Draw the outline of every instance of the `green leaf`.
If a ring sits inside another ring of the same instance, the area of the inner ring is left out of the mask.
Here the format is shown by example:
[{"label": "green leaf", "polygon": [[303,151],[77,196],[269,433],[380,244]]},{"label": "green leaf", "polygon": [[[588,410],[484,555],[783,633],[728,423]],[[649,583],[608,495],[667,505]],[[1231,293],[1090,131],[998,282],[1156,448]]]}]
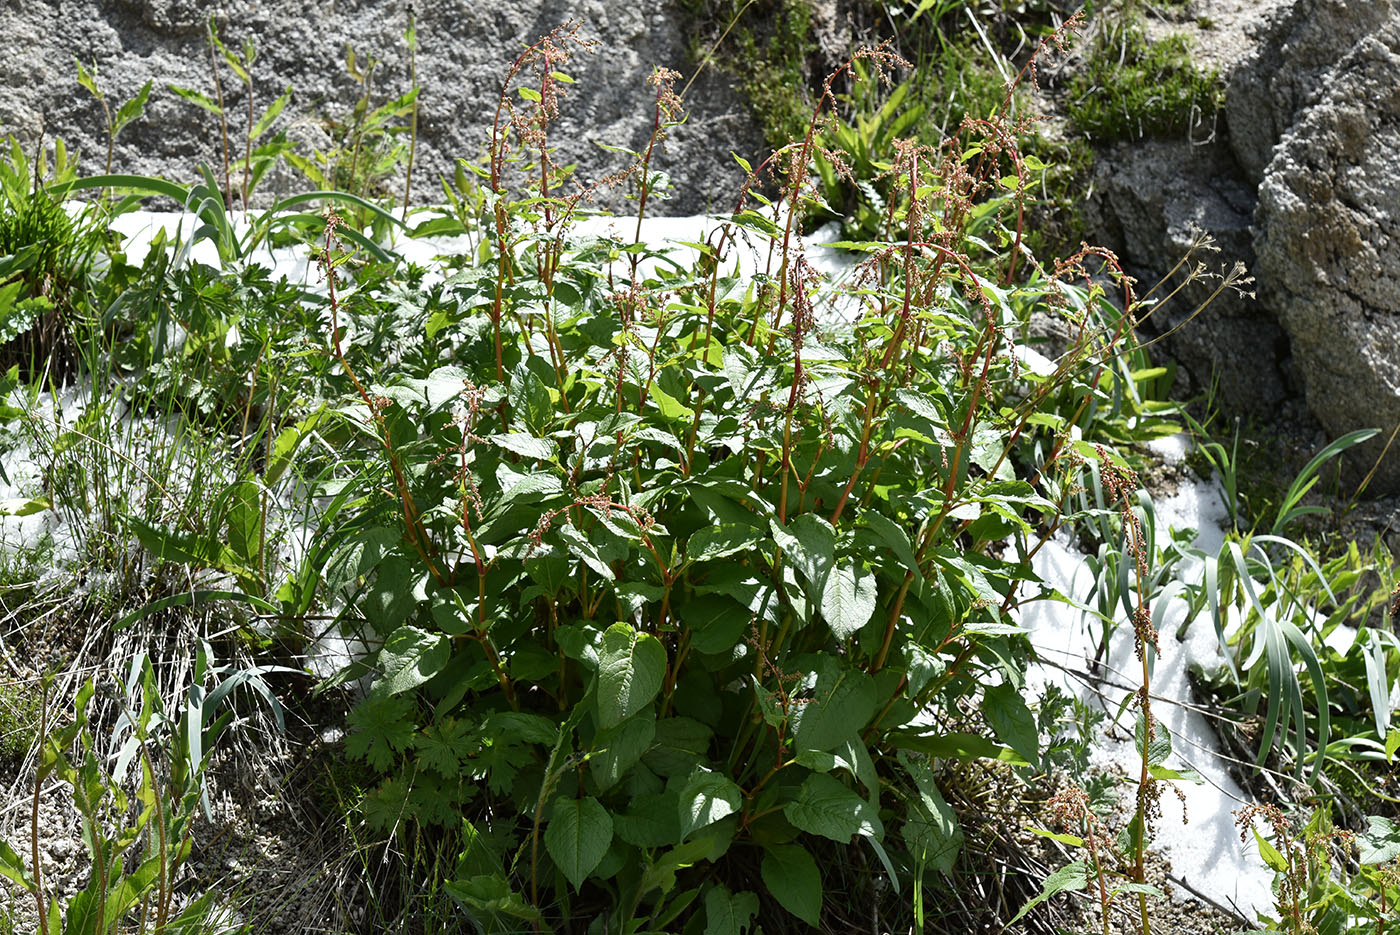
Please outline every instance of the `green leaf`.
[{"label": "green leaf", "polygon": [[822,773],[813,773],[804,782],[795,799],[783,807],[784,814],[793,825],[802,830],[829,838],[839,843],[848,844],[856,834],[878,838],[883,835],[883,828],[875,808],[858,794],[830,775]]},{"label": "green leaf", "polygon": [[554,414],[554,408],[549,389],[539,377],[523,363],[516,366],[510,377],[508,398],[514,415],[523,420],[534,436],[541,437],[545,435]]},{"label": "green leaf", "polygon": [[760,530],[750,525],[740,524],[723,524],[705,527],[692,534],[686,544],[686,560],[692,562],[701,562],[720,558],[750,549],[763,542],[765,538]]},{"label": "green leaf", "polygon": [[255,141],[264,134],[289,103],[293,86],[289,84],[284,91],[264,112],[259,118],[250,132],[249,136],[251,140]]},{"label": "green leaf", "polygon": [[709,654],[729,652],[737,645],[750,619],[746,609],[728,597],[710,594],[702,595],[676,608],[676,613],[680,620],[691,632],[691,646],[696,651]]},{"label": "green leaf", "polygon": [[917,578],[922,579],[922,574],[906,531],[883,514],[870,510],[861,515],[861,521],[885,543],[908,571],[912,571]]},{"label": "green leaf", "polygon": [[898,752],[898,758],[914,781],[919,793],[919,801],[910,801],[902,834],[912,856],[942,873],[951,873],[964,841],[964,834],[956,815],[941,794],[927,758],[914,756],[903,750]]},{"label": "green leaf", "polygon": [[819,594],[833,565],[836,540],[834,528],[823,519],[813,514],[801,514],[786,528],[775,519],[770,521],[774,539],[788,556],[789,560],[803,575],[811,587],[811,595]]},{"label": "green leaf", "polygon": [[761,876],[770,893],[791,914],[813,926],[819,925],[822,900],[822,887],[820,874],[816,864],[809,852],[798,844],[766,847],[761,867]]},{"label": "green leaf", "polygon": [[552,746],[558,741],[559,727],[555,722],[542,715],[520,712],[504,711],[490,714],[482,724],[481,733],[497,742],[508,742],[534,744]]},{"label": "green leaf", "polygon": [[706,891],[704,901],[706,926],[703,935],[742,935],[759,909],[757,894],[747,890],[732,895],[722,884],[715,884]]},{"label": "green leaf", "polygon": [[830,656],[823,656],[819,664],[820,668],[813,699],[797,707],[791,718],[795,724],[794,739],[797,750],[831,750],[853,733],[862,730],[875,714],[876,694],[874,680],[864,671],[846,666]]},{"label": "green leaf", "polygon": [[221,114],[222,110],[214,100],[199,92],[192,89],[180,87],[169,83],[166,88],[178,96],[216,115]]},{"label": "green leaf", "polygon": [[527,458],[542,460],[553,460],[556,456],[555,443],[549,439],[537,438],[531,435],[522,433],[508,433],[504,434],[494,434],[488,437],[492,443],[506,450]]},{"label": "green leaf", "polygon": [[575,888],[579,889],[607,852],[613,838],[613,820],[596,798],[590,796],[582,799],[559,798],[555,800],[544,836],[547,852]]},{"label": "green leaf", "polygon": [[[75,57],[75,62],[77,66],[78,76],[77,80],[80,85],[87,90],[95,97],[101,100],[103,95],[98,86],[93,72],[89,72],[80,60]],[[94,72],[97,67],[94,61]]]},{"label": "green leaf", "polygon": [[1026,903],[1008,925],[1013,925],[1023,917],[1033,908],[1053,896],[1066,891],[1078,891],[1087,888],[1089,884],[1089,868],[1084,861],[1076,861],[1056,871],[1048,876],[1042,885],[1041,892]]},{"label": "green leaf", "polygon": [[740,810],[742,802],[742,794],[738,786],[725,775],[699,766],[692,774],[680,792],[679,815],[682,840],[694,832]]},{"label": "green leaf", "polygon": [[1400,856],[1400,826],[1390,819],[1378,816],[1368,816],[1368,830],[1358,838],[1361,863],[1369,865],[1385,863]]},{"label": "green leaf", "polygon": [[152,80],[147,80],[141,89],[135,96],[121,105],[114,118],[112,132],[114,136],[143,113],[153,84]]},{"label": "green leaf", "polygon": [[32,893],[35,889],[35,883],[22,860],[7,841],[0,840],[0,876],[10,880],[17,885]]},{"label": "green leaf", "polygon": [[382,674],[372,687],[372,694],[377,697],[392,696],[414,689],[438,674],[446,665],[450,657],[450,638],[444,634],[432,634],[413,626],[401,626],[388,636],[380,652],[379,663]]},{"label": "green leaf", "polygon": [[875,611],[877,596],[877,588],[874,575],[867,568],[853,564],[838,564],[829,575],[822,594],[821,608],[822,613],[833,633],[841,641],[852,636],[869,622]]},{"label": "green leaf", "polygon": [[656,724],[654,717],[647,712],[630,718],[610,729],[600,730],[594,737],[594,754],[589,761],[591,771],[600,791],[606,791],[617,783],[635,765],[650,746],[655,736]]},{"label": "green leaf", "polygon": [[617,817],[615,824],[616,835],[624,842],[639,847],[651,848],[676,846],[682,839],[678,811],[679,796],[674,788],[655,795],[642,795],[635,798],[628,812]]},{"label": "green leaf", "polygon": [[519,96],[525,100],[537,104],[542,102],[542,97],[539,91],[531,88],[522,86],[517,89]]},{"label": "green leaf", "polygon": [[[1288,861],[1282,854],[1255,829],[1251,828],[1261,857],[1267,866],[1276,872],[1286,874],[1289,870]],[[1366,852],[1363,848],[1362,862],[1365,863]]]},{"label": "green leaf", "polygon": [[[523,897],[511,889],[507,880],[499,873],[474,875],[468,878],[452,880],[443,885],[445,890],[463,909],[483,914],[494,921],[499,921],[501,914],[531,922],[539,921],[540,915],[539,910],[527,904]],[[508,926],[498,925],[497,929],[509,930]]]},{"label": "green leaf", "polygon": [[380,697],[370,696],[357,705],[347,718],[347,725],[352,729],[345,739],[346,751],[350,756],[362,759],[381,772],[388,770],[396,754],[406,751],[414,740],[414,724],[409,718],[411,700],[403,697]]},{"label": "green leaf", "polygon": [[1033,765],[1039,762],[1038,736],[1035,719],[1027,706],[1023,697],[1013,686],[1004,683],[986,690],[982,707],[982,712],[998,738]]},{"label": "green leaf", "polygon": [[0,499],[0,516],[15,516],[19,517],[32,515],[51,508],[48,500],[41,498],[26,499],[22,498],[14,498],[10,499]]},{"label": "green leaf", "polygon": [[663,390],[659,384],[651,383],[648,399],[656,406],[662,421],[671,424],[680,424],[688,427],[692,423],[695,413],[689,408]]},{"label": "green leaf", "polygon": [[659,775],[668,777],[681,775],[688,776],[693,772],[695,765],[705,759],[713,733],[710,727],[689,717],[669,717],[657,722],[656,736],[653,745],[644,755],[644,762],[651,770]]},{"label": "green leaf", "polygon": [[1139,757],[1145,757],[1149,767],[1160,767],[1171,754],[1172,748],[1170,733],[1161,721],[1156,721],[1153,726],[1153,738],[1149,743],[1146,739],[1146,720],[1143,714],[1139,711],[1135,726],[1135,746]]},{"label": "green leaf", "polygon": [[636,632],[628,623],[618,622],[603,633],[599,657],[597,700],[600,727],[606,729],[617,725],[650,703],[660,689],[667,666],[666,650],[653,635]]}]

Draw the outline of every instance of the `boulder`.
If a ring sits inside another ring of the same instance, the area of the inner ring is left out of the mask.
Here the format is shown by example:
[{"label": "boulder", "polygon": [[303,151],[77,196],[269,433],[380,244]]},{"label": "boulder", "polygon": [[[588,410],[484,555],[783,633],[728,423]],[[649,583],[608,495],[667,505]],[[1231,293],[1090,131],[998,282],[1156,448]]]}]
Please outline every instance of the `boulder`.
[{"label": "boulder", "polygon": [[[0,32],[8,41],[0,62],[0,133],[14,133],[26,146],[58,136],[83,152],[85,172],[101,172],[108,147],[102,108],[76,81],[75,56],[98,67],[98,79],[113,106],[131,97],[148,78],[155,84],[145,115],[120,134],[112,170],[193,181],[200,161],[222,170],[222,135],[217,117],[167,91],[169,83],[215,96],[204,25],[213,13],[221,37],[232,50],[251,39],[258,55],[251,71],[258,113],[290,84],[293,101],[276,126],[309,150],[328,146],[324,118],[346,120],[363,88],[346,71],[346,51],[353,47],[362,68],[370,57],[381,60],[373,73],[372,106],[383,104],[410,89],[405,35],[410,4],[399,0],[288,0],[276,3],[241,0],[10,0],[0,5]],[[580,178],[595,179],[626,161],[597,144],[641,148],[651,130],[653,91],[644,83],[653,66],[668,66],[689,76],[686,21],[673,5],[609,0],[559,4],[544,0],[506,3],[443,0],[417,5],[419,136],[414,175],[415,200],[441,201],[440,176],[452,173],[456,159],[483,155],[509,59],[570,16],[582,23],[581,36],[598,41],[595,53],[578,52],[566,69],[575,78],[550,137],[559,165],[578,163]],[[704,69],[688,93],[689,122],[675,130],[655,165],[674,177],[675,200],[649,202],[649,213],[688,213],[729,207],[741,179],[730,152],[758,156],[763,144],[745,101],[715,69]],[[242,146],[247,101],[236,75],[220,65],[234,146]],[[265,184],[263,201],[306,183],[272,175]],[[402,176],[388,187],[401,191]]]},{"label": "boulder", "polygon": [[[1093,195],[1085,209],[1086,224],[1096,240],[1114,248],[1125,269],[1138,280],[1136,292],[1155,300],[1173,296],[1143,316],[1142,337],[1166,336],[1165,347],[1180,366],[1177,394],[1192,395],[1213,391],[1218,404],[1232,413],[1263,417],[1274,415],[1282,401],[1297,390],[1291,378],[1288,339],[1276,320],[1256,301],[1246,281],[1220,290],[1222,279],[1238,261],[1252,268],[1254,193],[1222,145],[1196,145],[1187,140],[1146,140],[1117,146],[1097,161]],[[1202,231],[1214,239],[1211,247],[1199,246]],[[1204,265],[1204,275],[1187,274]]]},{"label": "boulder", "polygon": [[1257,186],[1272,157],[1273,148],[1293,125],[1297,114],[1319,90],[1327,73],[1362,39],[1393,19],[1400,7],[1394,0],[1291,0],[1251,28],[1255,41],[1243,58],[1229,69],[1225,112],[1230,131],[1230,144],[1247,178]]},{"label": "boulder", "polygon": [[[1259,189],[1257,253],[1261,293],[1289,336],[1311,410],[1332,435],[1371,425],[1385,430],[1381,438],[1359,450],[1352,462],[1360,477],[1380,455],[1385,437],[1400,423],[1400,15],[1395,15],[1373,34],[1363,37],[1341,58],[1273,151]],[[1376,492],[1400,490],[1400,450],[1392,450],[1380,465],[1374,483]]]}]

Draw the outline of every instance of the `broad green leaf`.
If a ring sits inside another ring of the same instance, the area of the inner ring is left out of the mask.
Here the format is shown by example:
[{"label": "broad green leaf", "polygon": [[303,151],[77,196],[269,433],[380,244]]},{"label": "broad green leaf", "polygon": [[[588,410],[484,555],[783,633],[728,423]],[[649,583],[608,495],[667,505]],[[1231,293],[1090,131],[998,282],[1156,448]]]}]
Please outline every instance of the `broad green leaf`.
[{"label": "broad green leaf", "polygon": [[657,383],[651,383],[648,398],[657,407],[661,420],[667,423],[677,423],[688,427],[694,419],[694,411],[670,395]]},{"label": "broad green leaf", "polygon": [[763,882],[775,899],[790,913],[814,927],[820,923],[822,897],[821,876],[816,864],[809,852],[798,844],[766,847],[761,869]]},{"label": "broad green leaf", "polygon": [[508,397],[514,418],[522,420],[533,435],[541,437],[545,435],[554,414],[554,410],[549,388],[530,368],[521,362],[512,372],[510,377]]},{"label": "broad green leaf", "polygon": [[660,641],[650,634],[638,633],[628,623],[620,622],[611,626],[603,634],[599,657],[597,700],[600,727],[607,729],[619,724],[650,703],[660,689],[667,666],[666,652]]},{"label": "broad green leaf", "polygon": [[490,714],[482,724],[481,733],[495,742],[527,743],[553,746],[558,740],[559,727],[555,722],[542,715],[520,712],[504,711]]},{"label": "broad green leaf", "polygon": [[704,901],[706,925],[703,935],[742,935],[759,909],[758,898],[754,892],[746,890],[733,895],[721,884],[714,884],[705,893]]},{"label": "broad green leaf", "polygon": [[904,646],[906,660],[908,684],[907,692],[909,698],[915,698],[930,681],[943,675],[946,670],[946,663],[940,656],[911,641]]},{"label": "broad green leaf", "polygon": [[21,517],[35,514],[51,508],[48,500],[41,498],[26,499],[22,498],[0,499],[0,516],[14,516]]},{"label": "broad green leaf", "polygon": [[606,580],[611,581],[616,578],[612,569],[599,551],[598,547],[572,525],[559,525],[553,531],[565,544],[570,554],[580,559],[590,568]]},{"label": "broad green leaf", "polygon": [[594,737],[594,754],[589,761],[593,777],[600,791],[606,791],[617,783],[640,759],[654,739],[656,723],[650,712],[643,712],[608,730],[600,730]]},{"label": "broad green leaf", "polygon": [[[1261,857],[1267,866],[1276,872],[1285,874],[1289,871],[1288,860],[1269,842],[1255,829],[1251,828]],[[1364,864],[1367,854],[1363,844],[1362,860]]]},{"label": "broad green leaf", "polygon": [[800,571],[810,586],[810,595],[819,595],[833,564],[836,541],[835,529],[825,520],[811,513],[801,515],[785,528],[775,519],[770,522],[775,541],[783,549],[792,565]]},{"label": "broad green leaf", "polygon": [[702,767],[697,767],[680,792],[679,815],[682,839],[693,832],[738,811],[742,803],[742,795],[738,786],[725,775]]},{"label": "broad green leaf", "polygon": [[670,717],[658,721],[656,736],[652,746],[643,757],[644,763],[654,772],[663,777],[689,776],[697,763],[705,760],[713,733],[712,729],[700,722],[688,717]]},{"label": "broad green leaf", "polygon": [[821,657],[821,668],[812,699],[797,706],[792,715],[796,750],[831,750],[853,733],[861,731],[875,714],[876,693],[873,679],[864,671],[846,666],[832,657]]},{"label": "broad green leaf", "polygon": [[862,514],[861,521],[886,544],[908,571],[912,571],[916,577],[923,577],[907,533],[890,519],[873,509]]},{"label": "broad green leaf", "polygon": [[847,845],[856,834],[878,838],[883,835],[883,828],[875,808],[858,794],[830,775],[822,773],[813,773],[804,782],[795,799],[783,807],[784,814],[793,825],[802,830],[829,838]]},{"label": "broad green leaf", "polygon": [[1089,868],[1084,861],[1076,861],[1061,868],[1048,876],[1042,884],[1041,892],[1025,904],[1008,925],[1013,925],[1028,913],[1033,908],[1053,896],[1066,891],[1078,891],[1087,888],[1089,884]]},{"label": "broad green leaf", "polygon": [[676,608],[676,613],[680,620],[690,631],[690,642],[693,649],[706,654],[727,653],[737,645],[749,624],[749,614],[745,608],[726,596],[715,594],[702,595]]},{"label": "broad green leaf", "polygon": [[902,750],[898,752],[898,758],[914,781],[919,793],[919,801],[909,803],[903,835],[910,853],[914,858],[943,873],[951,873],[964,841],[964,835],[957,817],[942,795],[935,781],[927,758],[914,756]]},{"label": "broad green leaf", "polygon": [[1377,816],[1367,816],[1368,830],[1358,838],[1358,846],[1360,850],[1360,859],[1363,864],[1374,865],[1388,862],[1400,856],[1400,826],[1388,818]]},{"label": "broad green leaf", "polygon": [[1146,739],[1147,728],[1145,716],[1139,711],[1135,726],[1135,746],[1139,757],[1145,756],[1149,767],[1161,766],[1171,754],[1172,748],[1170,733],[1161,721],[1156,721],[1153,726],[1153,736],[1150,742]]},{"label": "broad green leaf", "polygon": [[998,738],[1009,746],[1033,765],[1039,762],[1038,734],[1034,717],[1027,706],[1022,695],[1010,685],[1005,683],[986,689],[982,706],[982,712]]},{"label": "broad green leaf", "polygon": [[540,919],[539,910],[527,904],[523,896],[513,891],[505,877],[498,872],[491,874],[480,874],[452,880],[444,884],[444,889],[462,908],[476,913],[480,913],[493,920],[499,920],[502,915],[534,922]]},{"label": "broad green leaf", "polygon": [[686,544],[686,559],[691,562],[701,562],[720,558],[750,549],[764,541],[764,537],[759,529],[747,524],[721,524],[714,526],[704,527],[692,534]]},{"label": "broad green leaf", "polygon": [[379,666],[383,675],[375,682],[372,692],[379,697],[399,694],[418,687],[439,673],[446,665],[450,656],[450,638],[444,634],[432,634],[413,626],[402,626],[391,633],[384,643],[379,656]]},{"label": "broad green leaf", "polygon": [[549,439],[538,438],[524,433],[492,434],[489,439],[493,444],[526,458],[542,460],[553,460],[556,456],[555,443]]},{"label": "broad green leaf", "polygon": [[834,635],[841,641],[851,637],[869,622],[874,613],[877,599],[877,588],[874,575],[865,567],[853,564],[838,564],[829,574],[822,594],[821,607],[822,613]]},{"label": "broad green leaf", "polygon": [[590,796],[581,799],[559,798],[555,800],[544,836],[547,852],[575,889],[579,889],[607,852],[613,838],[613,821],[604,807],[594,798]]},{"label": "broad green leaf", "polygon": [[649,848],[676,846],[682,839],[678,804],[680,800],[678,792],[673,788],[659,794],[637,796],[626,813],[618,816],[615,821],[615,830],[619,839],[634,846]]},{"label": "broad green leaf", "polygon": [[885,736],[886,741],[900,748],[968,761],[984,758],[998,760],[1016,766],[1032,765],[1017,752],[1008,747],[1002,747],[990,739],[977,734],[965,733],[938,734],[933,732],[923,733],[912,731],[892,731]]}]

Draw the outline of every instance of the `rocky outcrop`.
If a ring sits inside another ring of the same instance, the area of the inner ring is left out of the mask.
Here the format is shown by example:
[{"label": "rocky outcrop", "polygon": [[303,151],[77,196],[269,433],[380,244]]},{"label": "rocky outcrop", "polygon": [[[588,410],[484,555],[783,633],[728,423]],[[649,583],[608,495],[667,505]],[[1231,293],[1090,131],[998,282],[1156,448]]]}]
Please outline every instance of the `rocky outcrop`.
[{"label": "rocky outcrop", "polygon": [[[1311,410],[1334,436],[1359,427],[1376,426],[1385,430],[1382,438],[1357,452],[1357,468],[1366,469],[1380,456],[1385,435],[1400,422],[1400,14],[1373,33],[1360,39],[1333,69],[1274,150],[1259,189],[1257,252],[1263,297],[1289,335]],[[1380,463],[1375,479],[1379,489],[1400,489],[1400,454],[1397,450]]]},{"label": "rocky outcrop", "polygon": [[[1385,438],[1400,421],[1400,84],[1400,0],[1281,0],[1262,18],[1234,0],[1196,0],[1189,9],[1198,22],[1227,14],[1235,19],[1211,28],[1214,48],[1228,52],[1211,60],[1228,82],[1223,118],[1206,141],[1139,141],[1112,148],[1096,160],[1094,194],[1085,212],[1091,234],[1119,252],[1128,270],[1148,285],[1169,271],[1189,248],[1192,224],[1214,234],[1228,260],[1242,259],[1256,276],[1257,301],[1223,293],[1165,344],[1190,376],[1188,392],[1215,383],[1222,409],[1273,421],[1284,402],[1301,395],[1313,415],[1333,437],[1358,428],[1379,427],[1384,435],[1350,456],[1351,480],[1357,483],[1376,462]],[[1192,284],[1150,321],[1148,331],[1161,334],[1183,324],[1213,284]],[[1377,470],[1370,493],[1400,492],[1400,451],[1393,450]],[[1233,31],[1235,42],[1221,41],[1221,28]]]},{"label": "rocky outcrop", "polygon": [[[28,148],[39,138],[61,137],[84,152],[86,171],[101,172],[107,144],[102,107],[76,83],[75,56],[98,67],[98,79],[113,102],[127,100],[149,78],[155,86],[145,115],[118,137],[113,170],[193,181],[199,162],[222,166],[222,142],[217,118],[165,90],[171,83],[214,95],[204,26],[211,13],[231,49],[251,39],[258,53],[253,69],[255,106],[259,111],[291,84],[293,102],[277,125],[308,152],[329,146],[322,117],[345,119],[363,88],[346,73],[346,48],[379,59],[371,95],[376,106],[409,90],[408,55],[404,37],[410,4],[402,0],[290,0],[276,3],[226,0],[12,0],[0,4],[0,35],[6,36],[6,54],[0,57],[0,133],[14,133]],[[640,148],[651,129],[653,94],[643,81],[655,64],[691,74],[686,47],[687,25],[674,5],[605,0],[560,4],[544,0],[505,3],[441,0],[417,5],[420,98],[419,139],[413,186],[424,199],[442,200],[438,177],[452,172],[456,158],[475,159],[483,152],[509,57],[569,17],[579,20],[584,37],[599,40],[596,54],[578,53],[566,69],[575,79],[551,136],[559,165],[578,163],[581,177],[598,177],[622,161],[595,144]],[[690,117],[656,161],[675,178],[675,200],[649,204],[652,213],[690,213],[731,203],[740,174],[729,152],[755,156],[763,146],[747,106],[717,70],[706,69],[689,90]],[[223,89],[235,121],[233,140],[241,145],[246,102],[234,73],[222,68]],[[269,177],[267,194],[293,182]]]},{"label": "rocky outcrop", "polygon": [[1261,182],[1275,146],[1292,126],[1299,111],[1316,95],[1325,77],[1361,38],[1371,34],[1393,19],[1400,7],[1391,0],[1296,0],[1278,9],[1273,16],[1254,28],[1256,42],[1245,57],[1230,68],[1225,110],[1231,147],[1247,177],[1255,186]]},{"label": "rocky outcrop", "polygon": [[[1099,162],[1094,195],[1086,209],[1086,222],[1096,239],[1113,247],[1127,270],[1138,278],[1137,291],[1155,301],[1176,293],[1143,316],[1146,335],[1168,335],[1169,352],[1183,370],[1177,392],[1192,394],[1211,391],[1218,403],[1232,412],[1264,417],[1274,414],[1283,400],[1299,390],[1290,377],[1288,339],[1276,320],[1256,301],[1247,283],[1221,289],[1222,279],[1238,260],[1251,269],[1254,264],[1252,216],[1256,196],[1223,147],[1162,140],[1137,142],[1117,147]],[[1191,257],[1162,286],[1156,284],[1190,253]],[[1214,249],[1199,246],[1202,232],[1210,234]],[[1205,270],[1193,280],[1187,273],[1201,267]]]}]

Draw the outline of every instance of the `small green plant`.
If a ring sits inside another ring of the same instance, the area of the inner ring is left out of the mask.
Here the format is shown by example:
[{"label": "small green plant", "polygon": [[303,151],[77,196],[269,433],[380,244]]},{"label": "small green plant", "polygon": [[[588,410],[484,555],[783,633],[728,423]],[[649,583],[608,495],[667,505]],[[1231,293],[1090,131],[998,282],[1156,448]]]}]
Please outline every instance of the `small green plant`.
[{"label": "small green plant", "polygon": [[811,106],[803,90],[808,83],[808,60],[815,47],[811,27],[811,12],[804,0],[686,0],[686,5],[699,22],[698,36],[719,32],[715,48],[695,46],[691,57],[704,66],[719,68],[735,76],[769,145],[777,148],[804,134]]},{"label": "small green plant", "polygon": [[[416,124],[418,88],[415,84],[403,95],[375,107],[374,77],[380,61],[372,56],[362,61],[353,48],[346,47],[345,70],[362,90],[347,116],[324,116],[322,123],[332,142],[326,151],[316,150],[309,156],[293,151],[286,153],[287,162],[319,189],[347,192],[377,202],[390,195],[389,184],[398,167],[408,162],[412,145],[416,145]],[[416,30],[404,34],[411,51],[417,46]],[[362,227],[367,217],[358,217],[356,227]],[[406,116],[409,122],[406,126],[401,123]],[[408,143],[400,138],[409,134]]]},{"label": "small green plant", "polygon": [[0,683],[0,758],[11,763],[17,763],[32,749],[39,730],[41,695],[30,686],[13,679],[7,679]]},{"label": "small green plant", "polygon": [[[1345,620],[1358,617],[1361,622],[1384,601],[1382,594],[1338,596],[1367,569],[1346,567],[1361,564],[1354,551],[1322,566],[1311,548],[1286,536],[1298,520],[1323,509],[1303,502],[1306,495],[1318,482],[1322,468],[1349,448],[1376,435],[1376,430],[1362,430],[1335,440],[1318,453],[1290,484],[1268,533],[1230,533],[1215,555],[1190,550],[1205,564],[1201,581],[1185,583],[1193,618],[1207,608],[1232,679],[1241,679],[1243,710],[1252,714],[1261,699],[1267,705],[1257,760],[1261,766],[1274,746],[1288,746],[1299,776],[1311,761],[1310,779],[1317,780],[1326,761],[1332,727],[1329,679],[1322,662],[1328,656],[1319,649],[1324,636]],[[1241,518],[1235,503],[1232,465],[1222,444],[1212,442],[1201,450],[1221,472],[1227,509],[1237,523]],[[1373,641],[1372,649],[1382,653],[1379,664],[1372,657],[1370,682],[1387,683],[1383,644]],[[1294,662],[1295,652],[1307,673],[1314,697],[1312,704],[1306,704]],[[1372,690],[1388,710],[1388,690],[1383,696]],[[1308,751],[1309,724],[1314,738],[1313,751]]]},{"label": "small green plant", "polygon": [[71,320],[77,304],[81,304],[88,268],[101,240],[90,211],[73,218],[46,186],[68,184],[76,177],[76,159],[59,139],[54,142],[52,172],[45,149],[38,150],[32,164],[13,137],[8,139],[4,158],[0,158],[0,370],[19,365],[28,379],[38,380],[51,365],[56,372],[52,376],[61,377],[73,363]]},{"label": "small green plant", "polygon": [[1263,931],[1303,935],[1320,932],[1335,932],[1347,935],[1382,935],[1395,920],[1395,909],[1400,896],[1400,873],[1395,862],[1400,855],[1400,827],[1387,817],[1370,816],[1366,832],[1357,833],[1333,827],[1330,806],[1316,807],[1301,828],[1273,804],[1252,804],[1235,813],[1242,841],[1252,838],[1264,863],[1275,872],[1276,917],[1262,917]]},{"label": "small green plant", "polygon": [[108,140],[105,168],[104,172],[111,173],[115,141],[123,129],[143,114],[154,82],[148,80],[133,98],[120,105],[114,115],[104,92],[98,84],[96,63],[89,69],[84,67],[81,60],[75,59],[77,67],[79,84],[95,97],[101,105],[105,117]]},{"label": "small green plant", "polygon": [[[38,732],[39,758],[33,784],[29,863],[7,842],[0,842],[0,874],[33,899],[38,932],[47,935],[106,935],[110,932],[198,931],[214,907],[215,893],[207,892],[181,905],[175,889],[176,874],[190,856],[194,827],[204,794],[204,776],[214,744],[234,715],[230,711],[214,718],[214,711],[233,689],[259,676],[248,671],[219,683],[206,697],[203,682],[211,672],[207,646],[201,649],[193,672],[194,686],[178,718],[167,715],[150,660],[143,653],[133,660],[128,681],[117,680],[117,703],[120,713],[110,742],[120,772],[112,774],[94,739],[90,714],[97,689],[90,679],[76,693],[73,722],[56,729],[47,720],[47,695],[53,679],[46,676]],[[47,888],[39,856],[38,814],[41,796],[50,778],[63,783],[82,818],[91,871],[86,886],[63,905]],[[128,769],[136,771],[134,797],[126,791]]]},{"label": "small green plant", "polygon": [[1215,116],[1223,105],[1223,84],[1217,73],[1199,70],[1190,60],[1188,39],[1177,34],[1149,43],[1135,4],[1106,9],[1098,18],[1082,67],[1071,77],[1066,88],[1066,109],[1073,123],[1082,132],[1099,141],[1189,134],[1194,138],[1213,135]]},{"label": "small green plant", "polygon": [[[242,208],[247,211],[250,197],[264,176],[292,147],[283,133],[278,133],[265,144],[253,146],[268,133],[291,99],[292,89],[290,84],[255,121],[254,85],[252,72],[257,53],[251,39],[245,39],[240,50],[232,50],[219,38],[212,15],[207,24],[207,40],[215,97],[211,98],[195,89],[170,84],[166,86],[172,93],[218,117],[222,141],[223,163],[223,187],[212,186],[222,193],[221,201],[225,210],[231,210],[235,201],[232,172],[242,170],[240,189]],[[228,113],[219,69],[221,59],[243,85],[247,110],[243,157],[234,160]]]}]

